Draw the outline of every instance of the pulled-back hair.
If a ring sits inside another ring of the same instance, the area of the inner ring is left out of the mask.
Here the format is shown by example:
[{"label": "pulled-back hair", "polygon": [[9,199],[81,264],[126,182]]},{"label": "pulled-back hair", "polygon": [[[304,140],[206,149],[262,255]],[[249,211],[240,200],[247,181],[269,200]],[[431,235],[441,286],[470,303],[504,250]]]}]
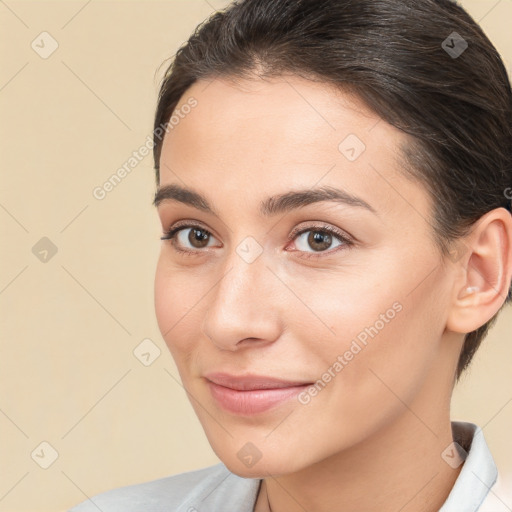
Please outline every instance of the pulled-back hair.
[{"label": "pulled-back hair", "polygon": [[[157,186],[160,180],[159,164],[163,140],[158,128],[167,124],[184,92],[197,80],[219,77],[234,79],[269,78],[291,73],[301,77],[329,84],[356,94],[379,117],[411,136],[400,150],[401,170],[406,176],[424,184],[433,202],[432,227],[433,237],[441,255],[454,260],[462,257],[460,239],[469,233],[473,224],[486,213],[495,208],[504,207],[511,211],[510,200],[512,189],[512,94],[507,72],[496,49],[473,18],[456,2],[449,0],[243,0],[232,3],[203,22],[179,49],[163,77],[155,117],[154,157]],[[466,336],[457,367],[457,380],[468,365],[482,340],[496,320],[498,313],[488,322]],[[504,302],[512,302],[512,288]]]}]

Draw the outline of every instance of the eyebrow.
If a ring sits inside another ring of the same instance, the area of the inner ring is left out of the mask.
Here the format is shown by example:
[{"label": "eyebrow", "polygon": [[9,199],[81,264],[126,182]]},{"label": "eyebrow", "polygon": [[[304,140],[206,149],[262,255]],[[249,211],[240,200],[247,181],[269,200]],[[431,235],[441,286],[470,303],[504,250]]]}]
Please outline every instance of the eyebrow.
[{"label": "eyebrow", "polygon": [[[264,216],[269,217],[303,207],[317,202],[328,201],[339,203],[353,207],[363,208],[377,215],[376,210],[364,200],[343,190],[328,186],[317,188],[292,191],[269,197],[260,203],[260,213]],[[185,204],[207,213],[220,217],[216,211],[204,196],[196,191],[176,184],[172,184],[159,187],[154,196],[153,205],[157,207],[164,202],[175,201]]]}]

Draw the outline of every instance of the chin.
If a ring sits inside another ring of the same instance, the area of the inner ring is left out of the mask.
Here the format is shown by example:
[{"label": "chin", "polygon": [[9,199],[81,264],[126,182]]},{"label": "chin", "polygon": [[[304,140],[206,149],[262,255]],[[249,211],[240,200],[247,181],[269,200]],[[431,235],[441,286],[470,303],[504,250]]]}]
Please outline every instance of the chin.
[{"label": "chin", "polygon": [[289,459],[278,454],[274,454],[271,460],[264,460],[264,456],[251,467],[247,466],[236,457],[219,457],[226,467],[233,473],[244,478],[252,478],[261,479],[269,476],[278,477],[297,470],[300,468],[291,467],[289,463],[288,465]]},{"label": "chin", "polygon": [[220,443],[210,439],[210,444],[217,456],[232,473],[244,478],[265,478],[271,475],[276,477],[299,471],[313,462],[305,451],[298,450],[281,442],[267,443],[263,440],[251,442],[245,437],[236,436],[229,439],[225,439]]}]

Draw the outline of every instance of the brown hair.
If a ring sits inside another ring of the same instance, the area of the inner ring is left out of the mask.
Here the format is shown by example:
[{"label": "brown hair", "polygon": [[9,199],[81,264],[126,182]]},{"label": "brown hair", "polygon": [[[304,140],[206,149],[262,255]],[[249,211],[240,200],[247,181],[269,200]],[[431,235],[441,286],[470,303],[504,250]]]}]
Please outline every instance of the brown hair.
[{"label": "brown hair", "polygon": [[[434,238],[442,255],[453,258],[462,256],[452,249],[479,218],[490,210],[500,207],[511,209],[509,193],[512,189],[512,94],[507,72],[497,51],[480,27],[462,7],[452,0],[243,0],[232,3],[203,22],[177,52],[162,81],[155,118],[154,157],[157,186],[160,180],[159,163],[162,145],[161,127],[168,123],[178,102],[188,88],[199,79],[272,77],[288,73],[334,85],[354,92],[381,118],[411,136],[401,151],[403,173],[424,184],[433,201],[432,225]],[[491,320],[466,336],[460,356],[456,375],[458,379],[496,319],[499,311]],[[512,286],[505,302],[512,302]]]}]

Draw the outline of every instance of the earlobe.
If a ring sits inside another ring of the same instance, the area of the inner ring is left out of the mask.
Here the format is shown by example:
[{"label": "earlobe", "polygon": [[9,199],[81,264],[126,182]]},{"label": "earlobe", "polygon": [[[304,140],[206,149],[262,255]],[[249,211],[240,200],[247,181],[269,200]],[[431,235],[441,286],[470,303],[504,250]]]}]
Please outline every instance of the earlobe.
[{"label": "earlobe", "polygon": [[512,274],[512,218],[509,212],[503,208],[499,208],[485,214],[476,224],[465,244],[468,249],[464,257],[460,259],[457,263],[461,271],[461,278],[456,280],[454,288],[453,300],[447,321],[447,329],[461,333],[470,333],[486,323],[498,312],[505,301],[509,291]]}]

